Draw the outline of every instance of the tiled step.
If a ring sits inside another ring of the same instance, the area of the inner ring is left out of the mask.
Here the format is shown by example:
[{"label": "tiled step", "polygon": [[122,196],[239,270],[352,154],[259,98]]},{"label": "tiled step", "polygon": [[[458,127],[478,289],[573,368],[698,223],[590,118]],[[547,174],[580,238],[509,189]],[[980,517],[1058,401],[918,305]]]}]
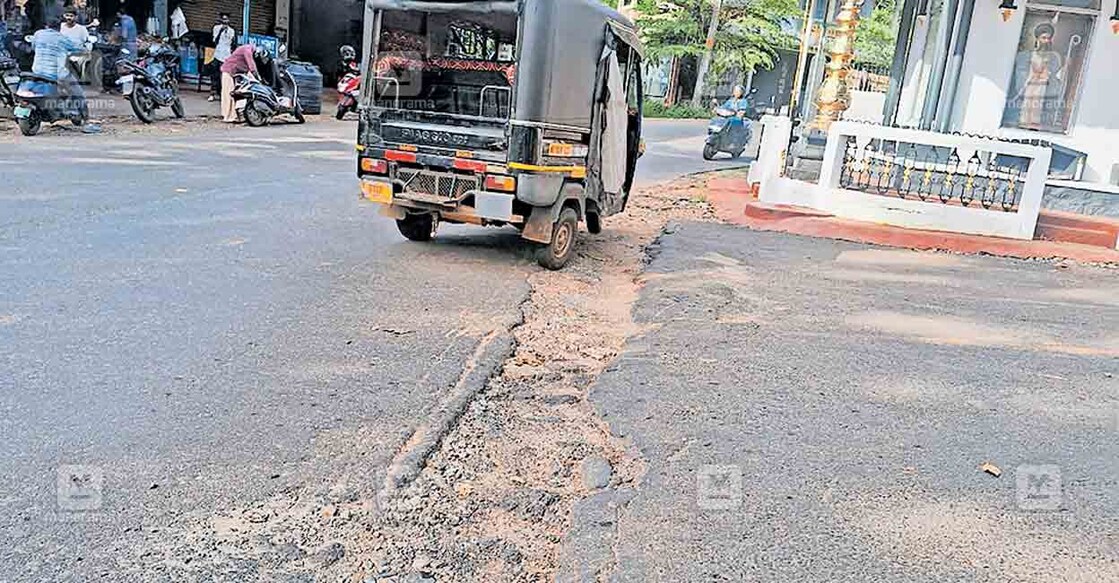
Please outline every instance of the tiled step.
[{"label": "tiled step", "polygon": [[1072,213],[1053,211],[1041,211],[1035,235],[1035,239],[1041,240],[1074,243],[1112,249],[1119,248],[1119,220],[1108,218],[1083,215]]}]

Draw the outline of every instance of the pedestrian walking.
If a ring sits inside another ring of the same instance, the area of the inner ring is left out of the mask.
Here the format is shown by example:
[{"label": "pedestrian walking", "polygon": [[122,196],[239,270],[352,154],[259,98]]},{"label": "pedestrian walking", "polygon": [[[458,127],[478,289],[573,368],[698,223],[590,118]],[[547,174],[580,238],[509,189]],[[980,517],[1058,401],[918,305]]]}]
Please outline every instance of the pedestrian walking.
[{"label": "pedestrian walking", "polygon": [[138,42],[138,30],[135,20],[125,12],[123,4],[117,11],[117,16],[118,20],[117,25],[124,49],[128,49],[129,53],[125,58],[129,60],[133,60],[137,58]]},{"label": "pedestrian walking", "polygon": [[219,19],[212,32],[212,36],[215,46],[212,60],[210,64],[211,90],[209,101],[213,101],[217,99],[222,86],[222,68],[225,61],[229,58],[233,51],[237,31],[230,25],[230,14],[221,12]]},{"label": "pedestrian walking", "polygon": [[221,68],[222,77],[221,88],[221,104],[223,121],[227,123],[235,123],[238,118],[235,104],[232,95],[235,82],[235,75],[244,74],[250,74],[254,76],[259,76],[254,54],[257,49],[253,45],[249,44],[234,49]]}]

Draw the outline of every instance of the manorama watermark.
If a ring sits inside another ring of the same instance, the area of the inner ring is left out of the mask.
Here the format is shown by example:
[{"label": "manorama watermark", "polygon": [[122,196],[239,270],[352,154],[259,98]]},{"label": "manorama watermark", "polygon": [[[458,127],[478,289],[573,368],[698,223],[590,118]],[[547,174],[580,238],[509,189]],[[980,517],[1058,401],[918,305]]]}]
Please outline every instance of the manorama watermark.
[{"label": "manorama watermark", "polygon": [[104,519],[103,511],[105,504],[105,475],[102,467],[89,465],[62,465],[57,468],[56,479],[56,512],[52,515],[55,520],[69,522],[95,522]]},{"label": "manorama watermark", "polygon": [[1050,512],[1060,510],[1063,496],[1060,467],[1056,465],[1021,465],[1016,468],[1015,475],[1017,505],[1020,510],[1032,512]]},{"label": "manorama watermark", "polygon": [[741,506],[743,499],[743,473],[741,467],[736,465],[704,465],[698,470],[696,486],[697,505],[701,510],[720,511],[736,510]]}]

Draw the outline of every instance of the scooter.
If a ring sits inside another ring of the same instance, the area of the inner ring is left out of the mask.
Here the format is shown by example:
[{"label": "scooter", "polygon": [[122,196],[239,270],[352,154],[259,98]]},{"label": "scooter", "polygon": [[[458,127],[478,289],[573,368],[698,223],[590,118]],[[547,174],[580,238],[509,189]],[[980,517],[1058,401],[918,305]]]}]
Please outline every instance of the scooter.
[{"label": "scooter", "polygon": [[[298,98],[298,85],[288,69],[285,61],[276,61],[276,73],[281,89],[280,94],[256,77],[244,74],[236,75],[235,86],[232,95],[238,112],[250,127],[259,127],[269,124],[278,116],[289,115],[299,124],[306,123],[302,108]],[[281,55],[285,48],[281,47]]]},{"label": "scooter", "polygon": [[[16,105],[13,112],[22,134],[30,137],[39,133],[43,123],[52,123],[62,120],[70,120],[75,126],[84,127],[89,119],[88,104],[83,95],[60,95],[59,86],[56,80],[31,73],[22,73],[15,95]],[[31,43],[31,37],[27,37],[26,42]],[[97,40],[91,36],[91,41]]]},{"label": "scooter", "polygon": [[346,114],[350,112],[356,112],[360,97],[360,91],[362,80],[360,66],[356,58],[356,52],[349,44],[340,48],[344,72],[338,83],[337,88],[339,99],[336,115],[336,120],[343,120]]},{"label": "scooter", "polygon": [[[133,111],[138,119],[145,124],[153,123],[155,111],[161,107],[170,107],[176,118],[184,118],[185,111],[179,95],[177,76],[177,69],[180,58],[178,53],[167,42],[152,44],[138,63],[121,59],[118,64],[122,73],[116,83],[121,89],[121,93],[130,103]],[[121,53],[127,56],[128,50],[123,48]]]},{"label": "scooter", "polygon": [[20,79],[20,69],[16,60],[0,54],[0,104],[10,110],[16,108],[16,101],[15,92],[13,88],[18,86]]},{"label": "scooter", "polygon": [[716,107],[715,112],[716,116],[711,119],[708,126],[708,133],[703,152],[703,159],[710,161],[720,152],[727,152],[735,159],[740,157],[753,138],[752,118],[753,108],[752,103],[748,110],[742,110],[736,111],[721,107]]},{"label": "scooter", "polygon": [[720,152],[727,152],[735,159],[739,158],[752,139],[752,129],[750,120],[746,117],[745,112],[736,112],[723,108],[717,108],[715,117],[710,120],[708,127],[708,135],[703,152],[703,159],[710,161]]}]

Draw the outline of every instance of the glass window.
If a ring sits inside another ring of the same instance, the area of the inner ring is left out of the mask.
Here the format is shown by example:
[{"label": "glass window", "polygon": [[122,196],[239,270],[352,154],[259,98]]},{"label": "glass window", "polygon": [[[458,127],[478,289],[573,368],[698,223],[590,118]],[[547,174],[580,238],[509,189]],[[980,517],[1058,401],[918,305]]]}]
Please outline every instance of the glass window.
[{"label": "glass window", "polygon": [[[1015,61],[1002,126],[1059,133],[1067,131],[1076,103],[1086,63],[1090,38],[1096,15],[1037,7],[1033,4],[1027,9],[1025,21]],[[1062,3],[1086,4],[1083,0],[1063,0]]]}]

